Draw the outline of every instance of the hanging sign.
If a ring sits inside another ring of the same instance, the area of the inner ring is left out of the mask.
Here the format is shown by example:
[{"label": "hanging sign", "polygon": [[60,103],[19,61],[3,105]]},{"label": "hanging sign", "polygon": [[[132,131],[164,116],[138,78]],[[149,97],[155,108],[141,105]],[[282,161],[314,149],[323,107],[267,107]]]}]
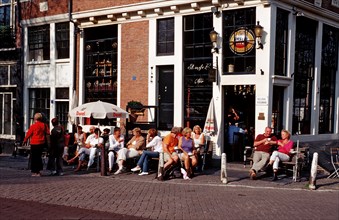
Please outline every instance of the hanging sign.
[{"label": "hanging sign", "polygon": [[246,28],[239,28],[231,34],[229,41],[229,45],[232,52],[238,55],[243,55],[248,53],[254,48],[255,44],[255,38],[254,34],[250,29]]}]

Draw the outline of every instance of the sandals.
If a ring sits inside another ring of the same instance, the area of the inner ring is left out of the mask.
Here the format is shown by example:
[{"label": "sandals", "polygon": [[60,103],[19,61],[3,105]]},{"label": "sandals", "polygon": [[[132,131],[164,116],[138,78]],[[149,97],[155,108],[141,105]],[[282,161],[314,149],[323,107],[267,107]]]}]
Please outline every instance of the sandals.
[{"label": "sandals", "polygon": [[256,180],[257,175],[256,177],[256,171],[252,169],[250,171],[250,179],[252,180]]}]

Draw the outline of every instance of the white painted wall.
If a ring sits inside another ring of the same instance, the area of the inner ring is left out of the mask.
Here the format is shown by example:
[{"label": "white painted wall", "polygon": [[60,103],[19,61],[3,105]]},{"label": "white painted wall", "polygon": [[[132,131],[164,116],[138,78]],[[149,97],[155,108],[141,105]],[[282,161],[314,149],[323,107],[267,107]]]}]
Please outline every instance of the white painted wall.
[{"label": "white painted wall", "polygon": [[[56,88],[64,87],[68,87],[70,91],[70,100],[72,96],[73,78],[73,52],[70,53],[70,59],[61,59],[57,60],[55,54],[56,54],[55,31],[55,23],[50,23],[50,60],[38,61],[29,61],[28,52],[28,44],[27,27],[24,28],[24,64],[23,68],[24,74],[24,93],[23,97],[24,111],[24,130],[28,129],[29,125],[29,111],[28,113],[29,105],[29,94],[28,89],[33,88],[50,88],[50,113],[49,117],[52,118],[56,116],[55,109],[55,99],[56,95],[55,92]],[[70,51],[74,50],[73,49],[73,39],[70,40]],[[73,25],[71,25],[70,33],[72,39],[73,34]],[[30,21],[34,23],[34,19]],[[35,24],[39,26],[39,23]],[[60,22],[65,22],[63,21],[57,21]]]}]

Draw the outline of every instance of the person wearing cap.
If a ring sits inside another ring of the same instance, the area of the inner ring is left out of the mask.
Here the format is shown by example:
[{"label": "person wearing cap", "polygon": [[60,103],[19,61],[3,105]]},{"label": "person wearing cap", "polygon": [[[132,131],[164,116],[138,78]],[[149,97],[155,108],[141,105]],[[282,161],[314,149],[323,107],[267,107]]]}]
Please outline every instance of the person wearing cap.
[{"label": "person wearing cap", "polygon": [[51,121],[53,128],[51,131],[51,135],[50,138],[51,140],[49,152],[49,157],[48,161],[47,168],[51,173],[49,174],[54,175],[63,175],[62,160],[63,151],[64,145],[64,131],[63,127],[59,124],[59,122],[57,118],[53,118]]},{"label": "person wearing cap", "polygon": [[30,139],[31,151],[31,170],[32,176],[41,176],[41,171],[43,170],[42,153],[44,147],[46,143],[46,139],[45,137],[46,135],[50,135],[50,131],[48,127],[45,123],[42,122],[42,114],[40,113],[35,113],[34,118],[34,122],[29,128],[23,141],[23,145],[27,144],[28,139]]},{"label": "person wearing cap", "polygon": [[124,165],[123,165],[127,158],[131,158],[139,156],[141,154],[145,147],[145,141],[144,137],[142,137],[141,133],[141,129],[138,127],[137,127],[132,130],[133,134],[133,136],[131,140],[126,144],[126,148],[124,148],[118,151],[117,156],[117,160],[119,168],[114,174],[116,175],[122,173],[125,169]]}]

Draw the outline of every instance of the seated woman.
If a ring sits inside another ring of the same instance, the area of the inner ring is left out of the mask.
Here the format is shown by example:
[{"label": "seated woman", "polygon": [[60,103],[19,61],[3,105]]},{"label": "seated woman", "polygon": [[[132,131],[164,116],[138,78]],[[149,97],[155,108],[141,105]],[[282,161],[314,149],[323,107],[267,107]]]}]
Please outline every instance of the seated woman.
[{"label": "seated woman", "polygon": [[[178,147],[182,152],[180,156],[180,159],[185,162],[184,163],[185,170],[182,170],[183,175],[184,179],[189,179],[189,177],[193,174],[192,169],[197,166],[197,153],[195,148],[193,139],[191,137],[192,130],[188,127],[185,127],[182,132],[183,136],[179,139]],[[186,172],[183,171],[187,170],[186,171]]]},{"label": "seated woman", "polygon": [[117,160],[119,168],[114,174],[115,175],[122,173],[125,169],[123,165],[127,158],[131,158],[139,156],[142,152],[145,146],[145,139],[142,137],[140,128],[137,127],[132,130],[133,134],[133,136],[131,140],[126,144],[126,148],[123,148],[118,151]]},{"label": "seated woman", "polygon": [[163,152],[162,147],[162,138],[158,136],[157,135],[157,130],[153,128],[149,129],[148,134],[146,140],[146,149],[150,149],[148,150],[143,152],[135,168],[131,169],[132,172],[138,171],[142,169],[142,172],[138,174],[140,175],[148,175],[148,159],[151,158],[159,158],[159,153]]},{"label": "seated woman", "polygon": [[293,147],[293,141],[290,140],[291,135],[289,131],[285,130],[282,130],[281,133],[281,140],[276,141],[276,143],[278,147],[278,151],[274,151],[272,154],[268,165],[269,167],[273,165],[273,173],[274,173],[272,181],[278,180],[277,179],[277,173],[280,160],[281,161],[289,161],[290,157],[290,151]]},{"label": "seated woman", "polygon": [[112,172],[114,163],[114,159],[116,152],[117,152],[124,147],[124,137],[125,136],[121,135],[121,130],[119,127],[115,127],[113,131],[113,134],[109,135],[109,141],[108,156],[109,168],[109,172]]},{"label": "seated woman", "polygon": [[[84,145],[85,147],[85,143],[87,136],[86,138],[86,133],[85,133],[80,125],[77,126],[77,131],[78,132],[74,133],[74,145],[76,145],[75,154],[76,156],[78,152]],[[63,156],[66,161],[68,160],[69,152],[68,153],[69,148],[65,146],[64,150],[64,154]]]},{"label": "seated woman", "polygon": [[85,143],[85,147],[82,147],[75,156],[70,160],[67,162],[69,163],[73,161],[78,157],[79,157],[78,165],[75,171],[79,171],[85,162],[85,156],[88,155],[89,155],[89,160],[87,166],[87,170],[93,164],[96,153],[98,148],[102,148],[104,142],[102,137],[100,137],[101,133],[100,129],[99,128],[95,128],[94,133],[87,138]]},{"label": "seated woman", "polygon": [[202,150],[201,147],[203,147],[205,143],[205,136],[202,132],[202,130],[200,126],[199,125],[195,125],[193,128],[192,138],[194,142],[194,145],[197,151],[201,151]]}]

